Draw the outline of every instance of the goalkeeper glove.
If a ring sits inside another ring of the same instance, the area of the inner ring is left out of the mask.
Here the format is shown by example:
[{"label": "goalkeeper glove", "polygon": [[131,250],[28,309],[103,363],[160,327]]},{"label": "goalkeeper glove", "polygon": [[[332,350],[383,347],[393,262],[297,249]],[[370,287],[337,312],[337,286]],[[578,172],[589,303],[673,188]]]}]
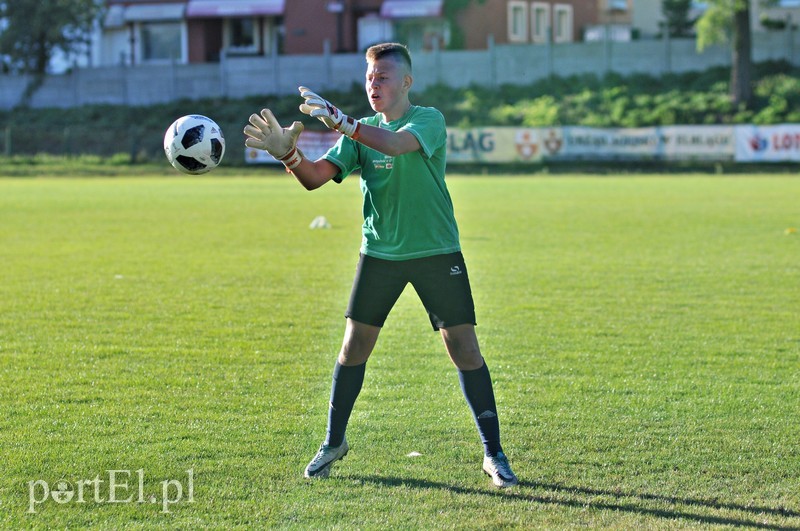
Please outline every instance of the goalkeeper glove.
[{"label": "goalkeeper glove", "polygon": [[299,108],[303,113],[317,118],[321,121],[329,128],[337,131],[355,140],[359,137],[360,122],[343,113],[331,103],[310,90],[306,87],[300,86],[299,90],[305,101]]},{"label": "goalkeeper glove", "polygon": [[289,128],[282,128],[273,114],[269,109],[263,109],[260,114],[252,114],[249,120],[250,124],[244,127],[244,133],[249,137],[245,141],[245,145],[249,147],[264,150],[284,164],[289,171],[299,165],[303,158],[303,154],[296,146],[298,138],[304,127],[301,122],[295,121]]}]

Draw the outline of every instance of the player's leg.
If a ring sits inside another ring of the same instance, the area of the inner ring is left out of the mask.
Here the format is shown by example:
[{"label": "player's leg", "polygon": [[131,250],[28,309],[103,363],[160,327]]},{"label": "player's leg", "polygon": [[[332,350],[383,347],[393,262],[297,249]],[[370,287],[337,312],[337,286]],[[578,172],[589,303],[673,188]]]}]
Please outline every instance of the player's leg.
[{"label": "player's leg", "polygon": [[509,487],[517,484],[518,480],[511,468],[500,443],[500,431],[495,398],[489,370],[481,354],[473,324],[463,324],[441,329],[441,334],[448,354],[457,368],[462,391],[471,410],[484,448],[483,471],[490,476],[497,487]]},{"label": "player's leg", "polygon": [[326,437],[317,454],[307,467],[304,473],[305,477],[328,477],[332,463],[346,455],[350,448],[344,435],[353,407],[363,385],[366,363],[375,345],[381,328],[392,307],[403,290],[406,282],[394,272],[394,266],[390,263],[361,256],[358,265],[346,314],[347,321],[344,339],[333,372]]},{"label": "player's leg", "polygon": [[488,368],[483,358],[475,331],[475,310],[467,270],[461,253],[432,257],[427,260],[413,280],[413,284],[428,312],[434,330],[439,330],[449,357],[457,368],[462,390],[473,415],[485,452],[483,470],[491,476],[495,485],[504,487],[516,484],[517,480],[501,448],[499,424],[492,382]]},{"label": "player's leg", "polygon": [[484,448],[486,456],[494,456],[501,452],[499,424],[493,386],[488,368],[481,354],[474,326],[470,324],[464,324],[441,329],[441,333],[448,355],[458,369],[458,375],[462,390],[473,414]]},{"label": "player's leg", "polygon": [[348,306],[345,315],[347,319],[344,339],[334,370],[328,424],[328,431],[325,444],[338,447],[344,440],[344,434],[354,404],[360,392],[363,382],[366,363],[376,343],[380,331],[391,309],[404,289],[406,282],[392,262],[361,255],[358,263]]},{"label": "player's leg", "polygon": [[380,331],[380,327],[360,323],[348,318],[343,343],[334,368],[330,400],[326,440],[323,444],[334,447],[338,447],[343,443],[346,429],[353,407],[363,385],[366,363],[376,343]]},{"label": "player's leg", "polygon": [[303,475],[308,478],[321,478],[329,476],[331,467],[335,461],[343,458],[349,452],[349,446],[345,438],[345,432],[353,407],[363,385],[366,363],[375,345],[380,331],[380,327],[359,323],[348,318],[343,343],[335,365],[333,373],[328,415],[326,438],[315,456],[307,466]]},{"label": "player's leg", "polygon": [[364,364],[368,359],[377,341],[381,327],[362,323],[347,317],[345,333],[341,349],[336,362],[344,366],[355,366]]},{"label": "player's leg", "polygon": [[470,371],[479,369],[485,364],[484,359],[481,353],[474,325],[468,323],[441,328],[440,331],[446,350],[453,364],[461,371]]}]

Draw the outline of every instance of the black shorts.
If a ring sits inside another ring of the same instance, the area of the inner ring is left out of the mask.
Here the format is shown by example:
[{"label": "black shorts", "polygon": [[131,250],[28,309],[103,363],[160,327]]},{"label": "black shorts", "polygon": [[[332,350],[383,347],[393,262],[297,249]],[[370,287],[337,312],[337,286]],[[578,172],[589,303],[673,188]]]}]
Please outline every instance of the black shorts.
[{"label": "black shorts", "polygon": [[476,324],[474,304],[465,263],[461,252],[401,261],[393,261],[361,255],[359,260],[348,306],[345,316],[361,323],[382,327],[390,311],[408,283],[412,284],[427,311],[434,330],[462,324]]}]

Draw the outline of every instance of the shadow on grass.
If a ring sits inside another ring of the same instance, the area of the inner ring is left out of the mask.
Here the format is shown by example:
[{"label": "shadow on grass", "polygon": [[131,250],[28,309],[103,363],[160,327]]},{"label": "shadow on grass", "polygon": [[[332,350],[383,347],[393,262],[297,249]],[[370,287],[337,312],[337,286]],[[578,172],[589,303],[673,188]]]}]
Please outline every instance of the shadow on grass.
[{"label": "shadow on grass", "polygon": [[[339,478],[392,487],[408,487],[420,489],[439,489],[458,494],[495,497],[506,499],[576,508],[588,508],[637,514],[667,519],[682,519],[696,523],[765,529],[798,529],[797,525],[783,525],[764,522],[766,517],[800,518],[800,512],[789,509],[739,505],[708,500],[675,497],[651,494],[639,494],[544,483],[530,483],[522,482],[516,487],[509,489],[480,489],[451,485],[444,483],[413,478],[350,475]],[[674,506],[693,507],[717,511],[734,511],[751,515],[753,517],[738,518],[700,514],[677,507],[673,509],[661,509],[645,507],[646,502],[667,503]],[[620,501],[608,502],[589,499],[593,497],[615,498]],[[519,492],[529,490],[544,491],[542,494]]]}]

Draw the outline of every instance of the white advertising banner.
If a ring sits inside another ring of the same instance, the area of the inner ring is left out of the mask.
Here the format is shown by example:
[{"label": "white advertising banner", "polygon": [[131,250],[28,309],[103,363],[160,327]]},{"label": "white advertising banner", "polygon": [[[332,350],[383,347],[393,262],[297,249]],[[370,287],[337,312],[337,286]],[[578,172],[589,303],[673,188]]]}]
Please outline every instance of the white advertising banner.
[{"label": "white advertising banner", "polygon": [[545,158],[555,160],[599,160],[618,159],[645,160],[654,158],[662,149],[662,140],[656,128],[632,128],[628,129],[614,128],[599,128],[576,126],[554,128],[546,129],[544,135],[545,143]]},{"label": "white advertising banner", "polygon": [[[473,163],[477,162],[492,163],[527,162],[541,162],[541,151],[539,145],[539,131],[535,129],[504,127],[486,127],[482,128],[462,129],[448,128],[448,162]],[[304,131],[299,138],[298,145],[308,159],[315,160],[322,156],[333,146],[340,136],[338,132],[316,132]],[[245,148],[245,160],[249,163],[279,163],[272,156],[261,150]]]},{"label": "white advertising banner", "polygon": [[735,153],[735,138],[733,126],[718,126],[714,125],[702,126],[662,126],[660,130],[663,141],[663,158],[669,160],[677,160],[692,161],[696,160],[715,161],[732,161]]},{"label": "white advertising banner", "polygon": [[612,128],[568,127],[543,129],[541,134],[544,159],[556,160],[731,160],[734,155],[734,131],[732,126],[664,126],[641,128]]},{"label": "white advertising banner", "polygon": [[[782,124],[773,126],[741,125],[737,126],[715,125],[670,126],[637,128],[599,128],[576,126],[544,128],[503,127],[447,128],[448,163],[540,163],[544,161],[576,161],[635,160],[771,162],[792,161],[800,162],[800,124]],[[298,145],[308,159],[317,160],[339,139],[339,133],[307,131],[300,136]],[[264,151],[245,148],[245,160],[249,163],[278,163]]]},{"label": "white advertising banner", "polygon": [[581,160],[732,160],[735,152],[734,130],[733,126],[665,126],[667,127],[625,128],[563,127],[539,128],[492,127],[465,129],[448,129],[448,161],[456,163],[501,163],[540,162],[544,160],[576,161]]},{"label": "white advertising banner", "polygon": [[779,124],[781,125],[767,126],[743,125],[736,126],[736,144],[735,161],[740,162],[800,162],[800,124]]}]

